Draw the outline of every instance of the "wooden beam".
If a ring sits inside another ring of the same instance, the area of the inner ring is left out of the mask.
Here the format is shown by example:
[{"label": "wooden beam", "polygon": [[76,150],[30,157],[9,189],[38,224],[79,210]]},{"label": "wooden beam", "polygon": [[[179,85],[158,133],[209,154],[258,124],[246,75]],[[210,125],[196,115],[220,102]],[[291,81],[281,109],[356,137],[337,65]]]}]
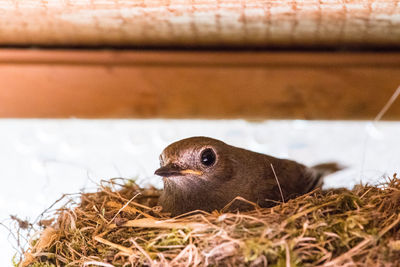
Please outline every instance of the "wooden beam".
[{"label": "wooden beam", "polygon": [[[92,118],[206,118],[289,119],[373,119],[400,84],[400,53],[293,52],[255,52],[179,51],[73,50],[24,50],[2,49],[0,53],[0,118],[65,118],[69,117]],[[383,119],[400,119],[400,100],[397,100]]]},{"label": "wooden beam", "polygon": [[73,46],[100,47],[108,46],[115,47],[240,47],[244,48],[253,47],[263,48],[268,47],[316,47],[363,47],[398,48],[400,44],[400,21],[398,17],[400,6],[397,0],[331,0],[327,1],[281,0],[225,0],[221,1],[209,0],[194,1],[190,0],[153,0],[149,1],[83,0],[48,1],[40,0],[19,1],[15,0],[1,0],[0,5],[0,45],[53,46],[69,47]]}]

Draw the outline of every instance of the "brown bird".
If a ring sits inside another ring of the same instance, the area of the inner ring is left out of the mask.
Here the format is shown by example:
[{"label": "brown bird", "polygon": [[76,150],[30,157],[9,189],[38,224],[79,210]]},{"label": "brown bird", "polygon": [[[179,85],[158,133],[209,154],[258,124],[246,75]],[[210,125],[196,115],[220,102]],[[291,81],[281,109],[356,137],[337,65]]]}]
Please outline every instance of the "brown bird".
[{"label": "brown bird", "polygon": [[[237,197],[241,197],[262,207],[270,207],[281,201],[284,201],[309,192],[322,185],[324,176],[341,169],[336,163],[321,164],[310,168],[291,160],[277,158],[232,146],[218,140],[206,137],[193,137],[178,141],[166,147],[160,156],[160,168],[156,170],[155,174],[163,177],[164,189],[158,203],[163,207],[163,211],[168,212],[173,216],[179,215],[194,210],[203,210],[209,212],[222,209]],[[231,209],[245,210],[252,206],[241,201],[235,201]]]}]

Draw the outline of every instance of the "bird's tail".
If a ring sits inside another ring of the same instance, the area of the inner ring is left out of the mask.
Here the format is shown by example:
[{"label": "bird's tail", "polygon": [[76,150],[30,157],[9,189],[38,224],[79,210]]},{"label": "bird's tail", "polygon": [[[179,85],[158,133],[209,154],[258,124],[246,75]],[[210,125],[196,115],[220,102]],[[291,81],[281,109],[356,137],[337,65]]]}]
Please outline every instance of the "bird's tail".
[{"label": "bird's tail", "polygon": [[318,164],[311,167],[318,172],[323,176],[325,176],[338,171],[345,169],[346,167],[336,162],[330,162],[326,163]]},{"label": "bird's tail", "polygon": [[343,166],[336,162],[328,162],[326,163],[318,164],[311,167],[313,174],[311,177],[313,177],[313,179],[312,183],[311,183],[308,191],[312,191],[316,188],[322,187],[324,179],[324,177],[330,174],[334,173],[343,169],[347,167]]}]

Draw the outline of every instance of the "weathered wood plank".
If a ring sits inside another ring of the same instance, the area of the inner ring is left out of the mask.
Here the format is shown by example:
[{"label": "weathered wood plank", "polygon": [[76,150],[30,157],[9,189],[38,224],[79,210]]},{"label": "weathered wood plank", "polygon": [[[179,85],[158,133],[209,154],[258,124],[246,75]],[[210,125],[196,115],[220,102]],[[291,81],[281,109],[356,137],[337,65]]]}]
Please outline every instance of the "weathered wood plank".
[{"label": "weathered wood plank", "polygon": [[[5,118],[54,118],[76,117],[89,118],[235,118],[258,119],[282,118],[317,119],[373,119],[400,83],[400,53],[337,53],[291,52],[238,52],[119,51],[45,50],[16,50],[6,49],[0,51],[0,117]],[[400,119],[400,100],[397,100],[383,119]]]},{"label": "weathered wood plank", "polygon": [[37,0],[24,1],[16,0],[2,0],[0,4],[0,45],[81,46],[91,46],[188,47],[224,47],[330,47],[347,46],[398,47],[400,43],[400,22],[398,18],[400,7],[399,0],[353,0],[349,1],[337,0],[322,1],[314,0],[248,0],[244,1],[230,0],[217,1],[213,0],[170,0],[134,1],[102,0],[76,0],[72,1],[56,0],[49,1]]}]

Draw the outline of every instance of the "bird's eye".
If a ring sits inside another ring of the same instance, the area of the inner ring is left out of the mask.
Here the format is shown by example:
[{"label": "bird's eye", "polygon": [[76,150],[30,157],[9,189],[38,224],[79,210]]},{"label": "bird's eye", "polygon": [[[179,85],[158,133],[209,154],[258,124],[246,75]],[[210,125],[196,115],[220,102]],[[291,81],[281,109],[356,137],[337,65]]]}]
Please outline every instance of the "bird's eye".
[{"label": "bird's eye", "polygon": [[201,162],[203,165],[208,167],[213,165],[214,164],[216,160],[216,156],[213,150],[209,148],[202,151],[200,159],[201,159]]}]

